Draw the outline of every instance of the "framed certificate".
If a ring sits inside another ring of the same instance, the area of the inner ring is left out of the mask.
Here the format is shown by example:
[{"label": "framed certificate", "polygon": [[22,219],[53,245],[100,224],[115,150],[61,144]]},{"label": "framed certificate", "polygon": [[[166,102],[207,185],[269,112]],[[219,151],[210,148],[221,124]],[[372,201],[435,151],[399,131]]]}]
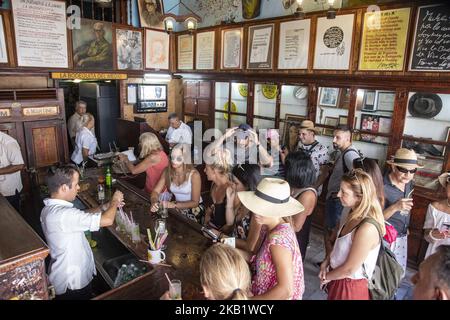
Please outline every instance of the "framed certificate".
[{"label": "framed certificate", "polygon": [[242,46],[243,28],[236,28],[234,29],[230,29],[222,30],[222,42],[221,65],[221,69],[242,69]]},{"label": "framed certificate", "polygon": [[209,32],[196,33],[196,70],[210,70],[214,69],[215,63],[214,59],[215,47],[215,34],[214,30]]},{"label": "framed certificate", "polygon": [[193,49],[193,35],[192,35],[186,34],[188,35],[182,35],[178,36],[178,69],[181,70],[192,70],[193,68],[193,58],[194,54]]},{"label": "framed certificate", "polygon": [[249,39],[247,61],[247,65],[248,69],[272,69],[273,47],[273,37],[274,27],[273,23],[268,25],[249,26]]},{"label": "framed certificate", "polygon": [[308,65],[308,59],[310,36],[310,28],[311,22],[310,18],[305,20],[297,20],[280,23],[278,69],[307,69]]}]

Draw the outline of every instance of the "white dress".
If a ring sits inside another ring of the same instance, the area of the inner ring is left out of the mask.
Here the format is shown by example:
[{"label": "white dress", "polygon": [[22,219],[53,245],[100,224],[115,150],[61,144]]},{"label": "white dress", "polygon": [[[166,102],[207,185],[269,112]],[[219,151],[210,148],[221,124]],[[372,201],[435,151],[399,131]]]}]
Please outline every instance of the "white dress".
[{"label": "white dress", "polygon": [[[442,231],[445,227],[444,223],[450,225],[450,214],[439,210],[434,207],[430,204],[428,208],[423,229],[438,229]],[[450,245],[450,238],[440,240],[429,243],[427,251],[425,255],[425,259],[436,251],[437,247],[441,245]]]}]

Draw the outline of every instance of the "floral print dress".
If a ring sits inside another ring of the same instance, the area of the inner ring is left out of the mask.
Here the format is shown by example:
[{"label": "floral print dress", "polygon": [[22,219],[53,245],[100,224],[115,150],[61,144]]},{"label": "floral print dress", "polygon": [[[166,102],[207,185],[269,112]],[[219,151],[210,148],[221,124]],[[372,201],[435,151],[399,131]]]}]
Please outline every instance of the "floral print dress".
[{"label": "floral print dress", "polygon": [[277,278],[275,266],[272,260],[270,249],[271,244],[281,246],[289,250],[293,257],[294,290],[293,295],[290,299],[295,300],[301,300],[304,292],[304,280],[303,265],[300,251],[294,230],[288,223],[284,223],[277,226],[268,234],[267,228],[263,227],[261,231],[261,236],[264,240],[259,250],[252,263],[254,274],[252,281],[252,291],[253,295],[260,295],[265,293],[275,286],[277,283]]}]

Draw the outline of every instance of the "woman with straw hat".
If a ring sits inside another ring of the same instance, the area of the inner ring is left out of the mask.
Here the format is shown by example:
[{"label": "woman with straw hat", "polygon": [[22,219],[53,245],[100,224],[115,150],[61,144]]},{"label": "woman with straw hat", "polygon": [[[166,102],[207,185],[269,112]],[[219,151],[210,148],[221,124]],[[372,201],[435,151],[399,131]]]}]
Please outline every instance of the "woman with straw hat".
[{"label": "woman with straw hat", "polygon": [[397,239],[391,245],[391,249],[394,253],[398,262],[406,271],[407,257],[407,242],[408,228],[410,220],[410,211],[413,206],[412,191],[413,193],[413,181],[414,175],[418,168],[422,168],[418,163],[417,155],[414,151],[405,148],[401,148],[396,151],[392,160],[385,161],[391,166],[391,170],[384,178],[384,182],[385,204],[383,213],[385,218],[397,231]]},{"label": "woman with straw hat", "polygon": [[426,258],[436,252],[438,246],[443,245],[450,245],[450,171],[439,176],[439,182],[444,189],[446,195],[445,199],[429,204],[424,225],[424,229],[425,238],[429,243],[425,258]]},{"label": "woman with straw hat", "polygon": [[303,205],[290,196],[291,192],[289,184],[284,180],[273,178],[265,178],[258,185],[255,191],[246,191],[238,192],[238,196],[243,205],[255,214],[256,221],[262,226],[258,250],[251,260],[254,273],[252,284],[252,292],[256,299],[290,299],[297,300],[301,299],[304,291],[303,264],[297,240],[290,217],[305,210]]}]

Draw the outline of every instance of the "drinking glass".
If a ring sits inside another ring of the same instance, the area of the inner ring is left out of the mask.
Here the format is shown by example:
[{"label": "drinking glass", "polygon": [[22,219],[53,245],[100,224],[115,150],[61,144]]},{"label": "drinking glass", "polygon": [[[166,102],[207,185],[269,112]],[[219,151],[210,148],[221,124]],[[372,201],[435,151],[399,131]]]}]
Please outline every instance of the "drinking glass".
[{"label": "drinking glass", "polygon": [[132,231],[131,235],[132,241],[133,243],[137,243],[141,242],[140,231],[139,224],[135,223],[133,223],[132,226]]},{"label": "drinking glass", "polygon": [[[163,234],[166,233],[167,229],[166,228],[166,221],[163,219],[157,219],[155,223],[155,232],[160,236],[158,237],[162,237]],[[164,244],[162,244],[161,249],[162,250],[164,250],[168,247]]]},{"label": "drinking glass", "polygon": [[177,279],[173,279],[172,281],[171,279],[171,283],[169,286],[169,295],[172,300],[180,300],[181,298],[181,281]]}]

